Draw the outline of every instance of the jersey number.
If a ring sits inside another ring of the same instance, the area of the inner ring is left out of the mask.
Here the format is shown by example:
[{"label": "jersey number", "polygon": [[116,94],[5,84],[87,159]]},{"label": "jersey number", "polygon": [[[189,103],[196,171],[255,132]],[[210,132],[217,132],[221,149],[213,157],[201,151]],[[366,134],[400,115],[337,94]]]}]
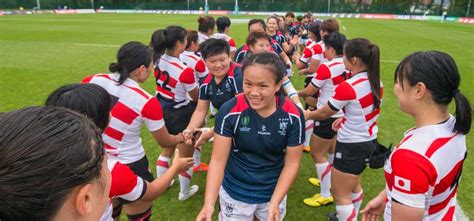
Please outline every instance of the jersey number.
[{"label": "jersey number", "polygon": [[[158,70],[158,73],[156,79],[157,77],[157,85],[158,83],[159,85],[158,80],[162,80],[163,82],[160,86],[165,89],[169,91],[173,91],[172,90],[168,85],[170,80],[170,76],[168,72],[166,71],[164,71]],[[162,75],[163,77],[165,79],[162,79]]]}]

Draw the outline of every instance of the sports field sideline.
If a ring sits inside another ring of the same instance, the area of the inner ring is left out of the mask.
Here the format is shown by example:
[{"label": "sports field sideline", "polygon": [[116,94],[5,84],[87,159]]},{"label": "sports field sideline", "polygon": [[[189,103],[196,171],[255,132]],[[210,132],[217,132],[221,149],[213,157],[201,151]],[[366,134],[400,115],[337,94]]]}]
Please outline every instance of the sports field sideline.
[{"label": "sports field sideline", "polygon": [[[47,95],[61,85],[78,82],[87,75],[106,72],[109,63],[114,61],[116,52],[119,46],[128,41],[135,40],[148,44],[150,37],[154,30],[171,25],[180,25],[186,28],[197,28],[197,16],[183,15],[94,14],[84,15],[48,15],[4,16],[0,17],[0,113],[32,105],[42,105]],[[462,76],[461,90],[473,103],[474,91],[474,48],[472,44],[474,37],[474,29],[472,25],[453,23],[443,23],[426,21],[339,19],[342,27],[341,31],[349,37],[366,37],[380,46],[382,79],[386,91],[379,122],[379,139],[383,144],[398,143],[403,136],[403,132],[410,127],[413,121],[399,110],[393,92],[393,76],[397,63],[409,53],[420,50],[438,50],[447,52],[454,57]],[[314,166],[310,156],[305,153],[299,175],[288,195],[288,211],[286,220],[323,220],[328,212],[334,211],[334,205],[315,209],[304,205],[302,200],[313,195],[318,189],[310,185],[306,179],[315,176]],[[175,185],[162,197],[154,203],[153,220],[193,220],[202,207],[205,183],[205,173],[196,173],[192,182],[200,186],[199,193],[183,203],[177,199],[179,186]],[[474,192],[474,161],[468,156],[458,194],[461,207],[469,217],[474,218],[474,198],[472,192]],[[362,176],[366,202],[380,192],[384,187],[383,170],[367,170]],[[145,129],[141,136],[153,171],[155,160],[161,150]],[[230,34],[241,46],[247,33],[246,23],[240,20],[232,25]],[[209,162],[211,147],[208,143],[203,149],[203,162]],[[154,94],[154,79],[149,79],[143,86],[148,92]],[[296,75],[292,80],[298,90],[303,87],[303,78]],[[468,149],[474,142],[474,138],[471,133],[467,138]],[[251,17],[233,17],[239,19],[247,19]]]}]

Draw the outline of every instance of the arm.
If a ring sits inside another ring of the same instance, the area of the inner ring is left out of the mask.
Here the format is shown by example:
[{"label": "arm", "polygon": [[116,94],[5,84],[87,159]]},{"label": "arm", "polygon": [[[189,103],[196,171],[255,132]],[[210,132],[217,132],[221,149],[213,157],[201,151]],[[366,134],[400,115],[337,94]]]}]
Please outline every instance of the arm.
[{"label": "arm", "polygon": [[190,96],[193,102],[197,102],[198,100],[198,88],[197,86],[195,87],[189,91],[188,92],[188,93]]},{"label": "arm", "polygon": [[384,211],[385,207],[385,201],[387,197],[386,191],[384,190],[379,193],[379,195],[367,203],[364,209],[361,211],[362,215],[362,221],[378,221],[382,215]]},{"label": "arm", "polygon": [[300,73],[307,74],[311,74],[315,72],[316,72],[317,69],[320,63],[320,60],[314,59],[313,58],[310,60],[309,67],[305,68],[301,70],[300,69]]},{"label": "arm", "polygon": [[193,129],[201,127],[203,124],[209,108],[209,105],[210,101],[208,100],[203,100],[199,99],[195,110],[187,127],[187,129]]},{"label": "arm", "polygon": [[305,111],[305,118],[306,120],[310,119],[319,120],[324,120],[329,118],[333,115],[337,113],[337,112],[330,108],[328,104],[326,104],[321,108],[314,111]]},{"label": "arm", "polygon": [[185,141],[185,137],[183,134],[173,135],[169,134],[169,133],[166,127],[162,127],[161,129],[151,132],[153,137],[156,141],[161,147],[170,147],[174,146],[179,143],[181,143]]},{"label": "arm", "polygon": [[219,190],[224,176],[224,173],[228,158],[231,147],[232,138],[216,134],[215,137],[208,173],[206,181],[206,188],[203,208],[196,219],[197,220],[211,220],[212,215],[214,208],[218,195]]},{"label": "arm", "polygon": [[424,209],[420,208],[416,208],[407,206],[392,200],[392,205],[391,210],[392,220],[394,221],[413,220],[423,220],[424,213]]},{"label": "arm", "polygon": [[298,96],[303,97],[313,96],[315,94],[319,91],[319,88],[316,87],[312,84],[308,84],[308,86],[302,90],[300,91],[298,91]]},{"label": "arm", "polygon": [[181,158],[179,155],[179,151],[177,148],[173,160],[173,162],[171,166],[163,175],[156,179],[152,182],[147,182],[147,190],[141,200],[147,202],[151,202],[159,197],[167,190],[172,179],[180,172],[185,171],[193,165],[193,158]]}]

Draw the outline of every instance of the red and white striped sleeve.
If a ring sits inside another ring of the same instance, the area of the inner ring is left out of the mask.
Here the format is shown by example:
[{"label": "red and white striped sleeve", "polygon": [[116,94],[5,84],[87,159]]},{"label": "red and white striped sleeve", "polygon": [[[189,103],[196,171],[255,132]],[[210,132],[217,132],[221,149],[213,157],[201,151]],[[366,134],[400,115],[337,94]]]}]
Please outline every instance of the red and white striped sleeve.
[{"label": "red and white striped sleeve", "polygon": [[124,200],[129,201],[136,201],[140,199],[145,193],[147,188],[146,181],[136,175],[128,166],[120,163],[119,161],[115,162],[111,171],[112,180],[111,184],[111,188],[109,193],[109,197],[112,198],[117,197]]},{"label": "red and white striped sleeve", "polygon": [[346,82],[343,82],[337,86],[335,90],[334,95],[329,99],[328,103],[329,107],[335,111],[339,111],[351,101],[356,99],[356,93],[354,89],[350,84]]},{"label": "red and white striped sleeve", "polygon": [[194,76],[194,71],[190,68],[186,67],[180,75],[179,77],[179,81],[184,85],[186,91],[190,91],[194,89],[197,85],[196,80]]},{"label": "red and white striped sleeve", "polygon": [[388,187],[391,188],[391,195],[392,199],[404,205],[416,208],[425,208],[425,202],[426,194],[431,186],[434,186],[437,178],[437,171],[431,162],[425,156],[410,150],[402,149],[394,151],[389,163],[392,169],[392,173],[386,177]]},{"label": "red and white striped sleeve", "polygon": [[327,80],[331,78],[331,73],[329,69],[326,64],[320,64],[318,68],[314,77],[311,81],[312,85],[318,88],[322,88],[326,81]]},{"label": "red and white striped sleeve", "polygon": [[158,130],[162,128],[165,124],[163,117],[163,114],[161,106],[159,102],[156,98],[157,97],[151,97],[143,107],[142,112],[141,112],[144,122],[147,126],[149,130],[149,131],[153,132]]}]

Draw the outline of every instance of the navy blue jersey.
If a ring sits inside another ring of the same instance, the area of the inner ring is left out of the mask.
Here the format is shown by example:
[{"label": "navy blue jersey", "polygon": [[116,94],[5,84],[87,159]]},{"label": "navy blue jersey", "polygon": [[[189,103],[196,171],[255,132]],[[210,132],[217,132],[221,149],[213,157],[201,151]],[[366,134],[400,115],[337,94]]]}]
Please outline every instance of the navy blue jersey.
[{"label": "navy blue jersey", "polygon": [[279,46],[283,48],[282,44],[285,42],[287,42],[287,40],[285,36],[279,31],[277,31],[276,34],[271,36],[272,39],[276,41],[279,45]]},{"label": "navy blue jersey", "polygon": [[249,50],[249,48],[247,44],[242,45],[244,46],[239,47],[236,51],[234,58],[234,62],[241,64],[243,64],[244,58],[245,58],[247,53]]},{"label": "navy blue jersey", "polygon": [[302,35],[300,37],[303,39],[308,39],[308,34],[307,34],[309,31],[309,24],[306,24],[302,23],[304,24],[300,24],[299,23],[298,28],[301,32],[300,34]]},{"label": "navy blue jersey", "polygon": [[244,94],[240,94],[224,104],[219,111],[215,123],[214,132],[220,135],[232,138],[232,145],[225,171],[224,179],[222,185],[225,190],[233,199],[251,204],[257,204],[269,202],[273,193],[284,165],[284,159],[287,147],[294,147],[303,144],[305,138],[304,129],[304,119],[302,111],[293,103],[287,98],[285,98],[281,95],[276,95],[277,105],[276,111],[268,117],[264,118],[257,114],[255,110],[251,109]]},{"label": "navy blue jersey", "polygon": [[215,108],[219,109],[224,103],[243,91],[242,70],[240,65],[234,62],[232,62],[230,67],[226,75],[222,81],[218,84],[216,84],[214,76],[210,73],[207,76],[200,87],[199,92],[199,100],[209,100]]}]

